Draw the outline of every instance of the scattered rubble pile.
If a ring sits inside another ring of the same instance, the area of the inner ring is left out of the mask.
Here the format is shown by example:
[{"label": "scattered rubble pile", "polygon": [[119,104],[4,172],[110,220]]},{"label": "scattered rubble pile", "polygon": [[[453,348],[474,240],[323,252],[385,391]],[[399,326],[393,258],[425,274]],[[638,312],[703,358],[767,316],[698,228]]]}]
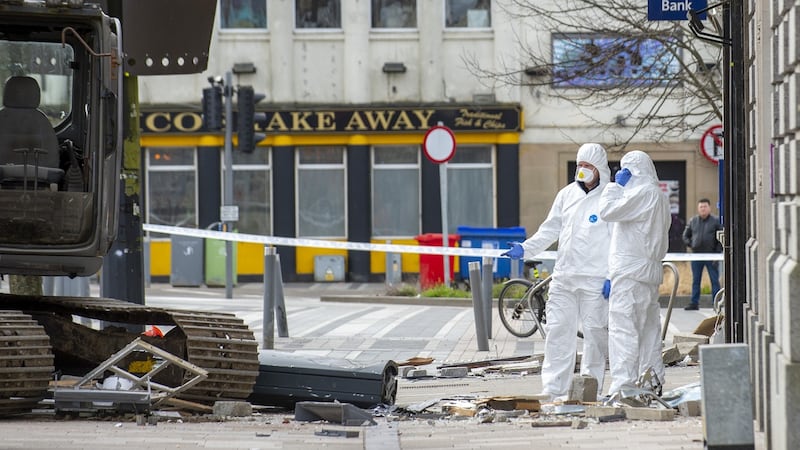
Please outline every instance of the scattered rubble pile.
[{"label": "scattered rubble pile", "polygon": [[[212,405],[190,402],[175,396],[206,378],[205,370],[137,339],[81,379],[63,379],[52,383],[54,412],[61,414],[100,417],[134,417],[137,425],[156,425],[159,420],[177,421],[224,420],[259,416],[263,412],[281,412],[294,406],[294,420],[298,422],[323,422],[352,426],[370,426],[376,424],[375,418],[381,417],[388,421],[425,420],[469,420],[478,423],[514,422],[535,427],[569,427],[581,429],[589,424],[628,420],[671,421],[677,416],[700,416],[701,383],[689,384],[661,395],[661,384],[653,381],[652,372],[643,373],[635,389],[626,390],[612,398],[598,398],[598,381],[589,376],[575,376],[568,398],[557,401],[538,395],[507,395],[503,396],[455,395],[431,399],[402,407],[394,405],[398,376],[411,383],[434,379],[488,379],[540,373],[543,354],[441,365],[431,370],[432,358],[417,357],[398,363],[391,361],[373,367],[345,365],[339,360],[306,361],[296,355],[262,355],[262,377],[260,399],[282,400],[267,406],[258,401],[219,401]],[[674,336],[673,345],[663,351],[664,365],[697,365],[699,345],[709,343],[707,334],[679,333]],[[184,385],[168,386],[153,382],[153,376],[168,366],[180,367],[186,374]],[[330,376],[347,383],[334,389],[319,380],[331,380]],[[142,353],[149,355],[143,368],[141,358],[131,364],[130,355]],[[273,383],[275,367],[280,368],[285,385]],[[295,386],[286,381],[293,379],[299,383]],[[576,361],[576,370],[580,364],[580,353]]]},{"label": "scattered rubble pile", "polygon": [[[656,391],[661,387],[652,382],[652,372],[647,372],[640,377],[637,389],[623,391],[620,396],[598,400],[598,381],[590,376],[575,376],[567,399],[554,401],[543,395],[482,397],[474,395],[461,395],[432,399],[402,408],[394,407],[383,413],[394,420],[473,420],[479,423],[518,421],[528,421],[533,427],[566,426],[583,429],[591,420],[597,423],[626,420],[672,421],[676,414],[687,416],[700,416],[700,383],[694,383],[658,396]],[[401,376],[412,381],[431,378],[486,377],[501,374],[511,374],[526,375],[540,372],[543,355],[538,355],[508,359],[491,360],[439,366],[435,372],[405,363],[399,363]],[[683,365],[696,364],[692,361],[691,352],[696,355],[698,343],[705,343],[699,337],[693,345],[679,345],[686,353],[670,363]],[[580,357],[575,365],[580,364]]]}]

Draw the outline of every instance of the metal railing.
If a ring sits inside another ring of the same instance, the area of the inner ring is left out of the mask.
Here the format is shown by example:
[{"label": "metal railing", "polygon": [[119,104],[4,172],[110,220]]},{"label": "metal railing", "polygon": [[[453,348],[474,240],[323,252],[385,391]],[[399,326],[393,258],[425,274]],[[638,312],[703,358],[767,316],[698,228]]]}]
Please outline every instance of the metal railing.
[{"label": "metal railing", "polygon": [[662,329],[662,341],[665,340],[669,324],[671,317],[673,307],[673,303],[676,295],[679,283],[679,273],[676,265],[671,262],[663,262],[662,267],[668,268],[672,271],[674,280],[673,287],[670,296],[665,317],[664,323]]}]

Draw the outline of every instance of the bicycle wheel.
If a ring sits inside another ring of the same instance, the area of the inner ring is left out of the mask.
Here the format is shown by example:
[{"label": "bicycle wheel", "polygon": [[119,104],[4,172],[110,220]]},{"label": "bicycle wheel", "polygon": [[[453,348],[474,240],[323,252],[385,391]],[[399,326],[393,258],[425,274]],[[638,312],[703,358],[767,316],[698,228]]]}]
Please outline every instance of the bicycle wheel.
[{"label": "bicycle wheel", "polygon": [[530,281],[519,279],[514,279],[506,282],[500,293],[498,300],[499,315],[502,323],[511,334],[518,337],[529,337],[539,329],[534,316],[541,321],[544,315],[544,298],[539,294],[531,295],[530,288],[534,285]]}]

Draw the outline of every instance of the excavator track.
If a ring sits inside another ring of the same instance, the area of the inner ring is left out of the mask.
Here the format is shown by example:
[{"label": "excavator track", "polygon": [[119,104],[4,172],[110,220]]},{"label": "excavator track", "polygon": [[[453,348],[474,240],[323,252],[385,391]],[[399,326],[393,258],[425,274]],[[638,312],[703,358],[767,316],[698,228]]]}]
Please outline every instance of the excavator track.
[{"label": "excavator track", "polygon": [[30,316],[15,310],[6,311],[0,310],[0,416],[4,416],[29,412],[39,401],[45,397],[54,368],[49,338],[42,327]]},{"label": "excavator track", "polygon": [[[49,336],[57,355],[76,355],[83,361],[97,365],[140,335],[119,330],[119,326],[115,327],[113,332],[97,331],[75,323],[73,316],[113,323],[117,325],[156,325],[160,327],[175,327],[163,338],[147,338],[148,342],[160,347],[208,371],[207,379],[179,395],[183,399],[205,403],[228,399],[233,400],[246,399],[252,391],[258,372],[258,346],[253,334],[242,320],[232,314],[177,310],[144,306],[107,298],[43,296],[25,296],[0,294],[0,310],[18,310],[35,318],[45,329],[39,334],[45,339]],[[28,353],[21,353],[16,357],[10,356],[10,364],[24,367],[19,370],[25,377],[40,373],[26,368]],[[13,387],[13,381],[0,380],[0,402],[7,401],[5,391]],[[48,380],[53,368],[51,363],[47,370]],[[57,356],[55,370],[59,370]]]}]

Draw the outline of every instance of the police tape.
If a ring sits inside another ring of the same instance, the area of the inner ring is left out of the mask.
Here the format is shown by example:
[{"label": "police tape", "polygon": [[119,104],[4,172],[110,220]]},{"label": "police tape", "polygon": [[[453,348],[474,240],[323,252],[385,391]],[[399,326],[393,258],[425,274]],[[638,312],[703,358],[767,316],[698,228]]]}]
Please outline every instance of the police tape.
[{"label": "police tape", "polygon": [[[370,251],[393,253],[400,253],[498,258],[506,249],[431,246],[421,245],[405,245],[336,241],[258,235],[159,225],[149,224],[143,224],[143,230],[152,232],[191,237],[205,238],[236,242],[252,243],[279,246],[321,248],[343,250]],[[720,253],[669,253],[665,256],[664,261],[672,262],[683,261],[722,261],[724,256]],[[532,259],[543,260],[556,260],[556,251],[545,251],[538,254]]]},{"label": "police tape", "polygon": [[[148,231],[176,235],[207,238],[270,245],[300,247],[322,248],[342,250],[373,251],[395,253],[407,253],[439,255],[483,257],[499,257],[506,249],[471,248],[465,247],[443,247],[419,245],[403,245],[321,240],[315,239],[294,238],[258,235],[207,230],[147,224],[143,224],[143,230]],[[555,259],[555,251],[547,251],[537,255],[537,259]]]}]

